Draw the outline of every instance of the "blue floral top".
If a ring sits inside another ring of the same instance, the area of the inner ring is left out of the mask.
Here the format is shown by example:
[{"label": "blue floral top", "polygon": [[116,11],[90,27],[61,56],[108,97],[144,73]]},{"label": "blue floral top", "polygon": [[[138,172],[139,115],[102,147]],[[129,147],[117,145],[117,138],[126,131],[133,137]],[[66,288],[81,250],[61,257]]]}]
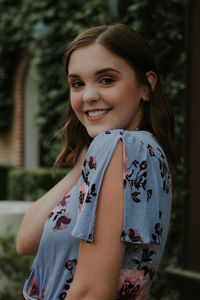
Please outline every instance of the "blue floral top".
[{"label": "blue floral top", "polygon": [[80,240],[80,238],[90,243],[95,239],[94,230],[97,203],[103,177],[117,144],[121,140],[123,144],[123,169],[124,191],[124,211],[123,228],[120,240],[126,243],[126,249],[119,277],[115,300],[145,300],[154,276],[161,259],[166,241],[169,226],[171,201],[171,178],[166,158],[164,152],[151,133],[144,131],[125,131],[117,129],[104,132],[95,137],[88,149],[83,166],[80,179],[51,212],[45,224],[38,252],[24,287],[24,298],[29,299],[44,299],[48,300],[65,299],[73,279],[76,269]]}]

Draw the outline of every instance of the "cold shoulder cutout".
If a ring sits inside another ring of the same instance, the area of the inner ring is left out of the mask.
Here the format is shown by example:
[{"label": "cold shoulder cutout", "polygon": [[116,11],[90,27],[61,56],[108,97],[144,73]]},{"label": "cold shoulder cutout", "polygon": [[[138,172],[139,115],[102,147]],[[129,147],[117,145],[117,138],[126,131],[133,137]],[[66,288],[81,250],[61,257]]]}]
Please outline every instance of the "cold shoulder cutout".
[{"label": "cold shoulder cutout", "polygon": [[125,299],[130,300],[145,300],[163,254],[168,232],[170,219],[170,210],[172,197],[171,190],[171,177],[167,161],[164,152],[153,135],[145,131],[127,131],[118,129],[103,132],[94,138],[88,149],[82,169],[81,177],[70,192],[66,194],[52,211],[45,223],[44,229],[40,243],[38,253],[24,287],[24,295],[26,299],[42,299],[46,300],[65,299],[76,271],[80,244],[80,238],[92,244],[95,240],[94,231],[97,209],[102,182],[107,168],[118,143],[122,141],[123,151],[123,163],[121,172],[124,199],[123,224],[121,235],[121,241],[127,245],[120,271],[115,300]]}]

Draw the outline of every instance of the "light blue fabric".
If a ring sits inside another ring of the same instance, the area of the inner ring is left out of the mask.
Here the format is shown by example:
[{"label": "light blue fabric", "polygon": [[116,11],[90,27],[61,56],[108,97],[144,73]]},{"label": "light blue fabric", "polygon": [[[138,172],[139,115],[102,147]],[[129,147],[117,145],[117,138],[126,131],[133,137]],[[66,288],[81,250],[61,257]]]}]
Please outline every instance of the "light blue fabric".
[{"label": "light blue fabric", "polygon": [[[24,289],[24,296],[28,299],[64,299],[68,291],[74,276],[77,262],[80,238],[90,243],[95,242],[94,228],[97,204],[102,181],[107,167],[119,141],[123,142],[124,203],[124,219],[121,240],[126,243],[126,250],[119,277],[119,282],[115,300],[124,299],[137,299],[141,300],[146,299],[149,288],[162,256],[167,236],[170,221],[171,179],[167,162],[163,151],[151,133],[143,131],[125,131],[118,129],[102,132],[92,141],[87,152],[80,179],[73,188],[60,202],[46,221],[37,256],[34,262],[31,273],[26,281]],[[155,244],[149,247],[147,244]]]}]

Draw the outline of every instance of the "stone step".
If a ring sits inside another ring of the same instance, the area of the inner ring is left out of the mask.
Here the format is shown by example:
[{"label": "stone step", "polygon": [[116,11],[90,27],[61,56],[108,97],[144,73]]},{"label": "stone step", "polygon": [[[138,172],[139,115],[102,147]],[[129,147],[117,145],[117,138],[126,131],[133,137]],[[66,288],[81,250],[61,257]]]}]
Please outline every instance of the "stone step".
[{"label": "stone step", "polygon": [[10,228],[12,232],[17,233],[18,230],[23,217],[25,213],[32,204],[34,202],[28,201],[15,201],[10,200],[6,201],[0,201],[0,234],[5,234],[8,227]]}]

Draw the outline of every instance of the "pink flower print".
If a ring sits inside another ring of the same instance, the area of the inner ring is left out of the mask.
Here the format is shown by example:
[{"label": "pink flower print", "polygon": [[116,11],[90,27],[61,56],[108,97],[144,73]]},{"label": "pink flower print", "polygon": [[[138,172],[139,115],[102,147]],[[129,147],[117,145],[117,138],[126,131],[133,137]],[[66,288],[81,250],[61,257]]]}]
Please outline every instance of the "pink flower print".
[{"label": "pink flower print", "polygon": [[39,296],[40,298],[38,299],[43,300],[44,300],[44,298],[45,294],[44,296],[45,288],[43,287],[41,292]]},{"label": "pink flower print", "polygon": [[64,300],[67,294],[68,293],[64,292],[63,293],[59,295],[59,299],[62,300]]},{"label": "pink flower print", "polygon": [[63,197],[63,198],[59,203],[52,211],[52,213],[57,213],[62,211],[64,207],[66,207],[70,201],[71,199],[72,194],[71,192],[69,193]]},{"label": "pink flower print", "polygon": [[123,179],[125,184],[126,180],[127,172],[128,164],[128,158],[126,150],[126,147],[124,143],[123,144]]},{"label": "pink flower print", "polygon": [[29,283],[28,290],[27,292],[28,296],[32,297],[39,300],[43,300],[44,299],[44,295],[45,289],[43,286],[41,293],[39,291],[39,286],[37,282],[36,283],[35,275],[33,274],[31,279]]},{"label": "pink flower print", "polygon": [[144,271],[142,270],[138,270],[135,268],[131,270],[127,269],[124,269],[120,271],[120,272],[117,291],[117,295],[116,300],[145,300],[147,295],[148,276],[144,275]]},{"label": "pink flower print", "polygon": [[71,260],[68,260],[65,265],[66,269],[68,269],[70,272],[77,263],[77,260],[75,259]]},{"label": "pink flower print", "polygon": [[71,221],[71,216],[68,214],[60,217],[59,217],[57,221],[55,226],[53,228],[54,231],[61,230],[65,229],[67,226]]},{"label": "pink flower print", "polygon": [[140,169],[142,169],[142,170],[146,169],[147,165],[147,161],[142,161],[140,165]]},{"label": "pink flower print", "polygon": [[152,189],[148,189],[150,190],[147,190],[147,200],[148,202],[150,198],[151,200],[152,194]]},{"label": "pink flower print", "polygon": [[147,148],[151,156],[155,156],[154,150],[153,150],[152,146],[148,144]]},{"label": "pink flower print", "polygon": [[132,241],[133,242],[137,242],[135,243],[140,242],[144,242],[144,241],[137,230],[134,230],[130,228],[131,229],[128,229],[126,233]]},{"label": "pink flower print", "polygon": [[28,295],[33,297],[36,296],[38,297],[39,295],[39,287],[35,279],[35,275],[33,274],[31,279],[29,283],[28,290]]},{"label": "pink flower print", "polygon": [[88,186],[85,182],[80,185],[79,198],[79,204],[78,209],[79,215],[80,213],[84,207],[88,192],[89,187]]},{"label": "pink flower print", "polygon": [[90,168],[91,169],[95,169],[95,171],[97,166],[95,157],[93,157],[91,156],[88,161],[87,161]]}]

